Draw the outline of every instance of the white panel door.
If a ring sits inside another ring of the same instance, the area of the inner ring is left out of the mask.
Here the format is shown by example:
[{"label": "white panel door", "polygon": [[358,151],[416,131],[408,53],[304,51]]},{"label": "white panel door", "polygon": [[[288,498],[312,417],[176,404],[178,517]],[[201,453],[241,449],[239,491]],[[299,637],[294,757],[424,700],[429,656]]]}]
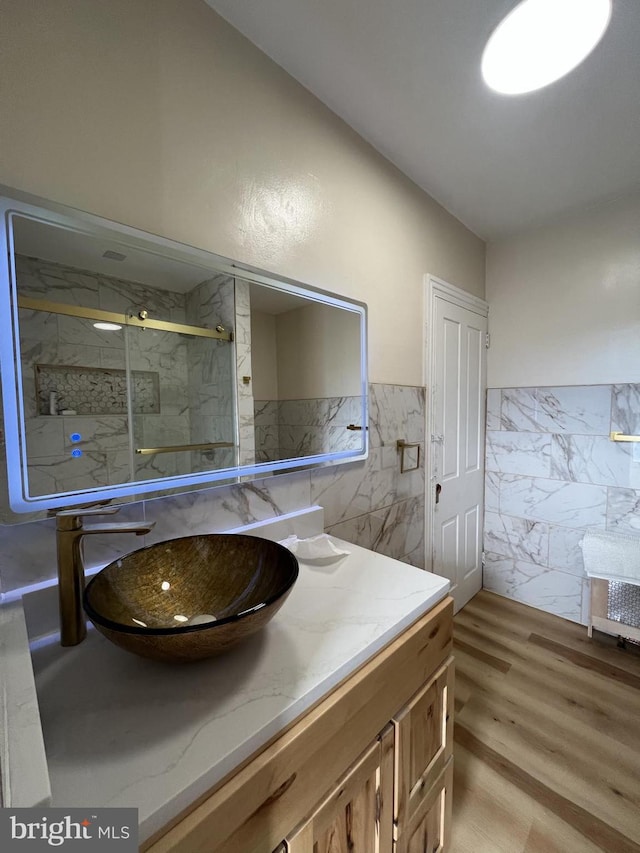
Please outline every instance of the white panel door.
[{"label": "white panel door", "polygon": [[484,432],[485,408],[487,317],[434,294],[432,332],[434,336],[433,361],[431,460],[431,487],[433,571],[450,579],[456,612],[482,587],[482,533],[484,478]]}]

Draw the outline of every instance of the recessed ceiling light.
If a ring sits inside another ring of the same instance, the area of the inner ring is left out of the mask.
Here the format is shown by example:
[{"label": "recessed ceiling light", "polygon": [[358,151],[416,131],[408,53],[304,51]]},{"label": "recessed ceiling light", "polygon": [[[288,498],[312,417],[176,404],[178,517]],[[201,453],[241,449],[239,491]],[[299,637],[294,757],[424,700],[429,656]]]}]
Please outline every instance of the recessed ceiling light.
[{"label": "recessed ceiling light", "polygon": [[565,75],[581,63],[599,42],[607,27],[611,16],[611,0],[523,0],[507,15],[490,36],[482,57],[482,75],[488,86],[502,94],[521,94],[544,87]]},{"label": "recessed ceiling light", "polygon": [[122,329],[122,325],[114,323],[106,322],[94,322],[93,324],[94,328],[105,331],[117,331]]}]

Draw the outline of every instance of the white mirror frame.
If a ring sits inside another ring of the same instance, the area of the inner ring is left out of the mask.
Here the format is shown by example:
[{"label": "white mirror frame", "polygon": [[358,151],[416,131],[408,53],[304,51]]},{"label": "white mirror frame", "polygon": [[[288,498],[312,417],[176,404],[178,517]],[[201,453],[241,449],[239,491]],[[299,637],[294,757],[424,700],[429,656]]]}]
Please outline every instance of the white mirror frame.
[{"label": "white mirror frame", "polygon": [[[0,252],[5,260],[0,270],[0,317],[4,319],[0,338],[0,376],[2,387],[9,501],[12,512],[21,513],[60,508],[96,501],[146,495],[152,493],[161,494],[163,490],[187,490],[209,484],[237,482],[275,472],[362,460],[368,456],[367,305],[285,278],[277,278],[264,271],[232,261],[209,252],[154,235],[0,185],[0,211],[3,219],[0,234]],[[20,351],[17,296],[13,238],[11,223],[16,214],[92,236],[115,237],[121,244],[192,264],[201,265],[206,271],[223,273],[324,304],[353,312],[359,317],[360,335],[360,363],[362,414],[362,448],[202,472],[45,495],[30,495],[28,489],[27,460]]]}]

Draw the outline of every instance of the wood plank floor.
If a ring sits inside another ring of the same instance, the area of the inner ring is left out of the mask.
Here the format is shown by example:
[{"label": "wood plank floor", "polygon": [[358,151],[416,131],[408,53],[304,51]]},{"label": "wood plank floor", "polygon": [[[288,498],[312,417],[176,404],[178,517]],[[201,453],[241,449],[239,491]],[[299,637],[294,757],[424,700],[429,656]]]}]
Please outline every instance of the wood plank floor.
[{"label": "wood plank floor", "polygon": [[456,658],[454,776],[452,853],[640,853],[640,648],[618,649],[615,638],[594,631],[594,640],[587,639],[586,628],[482,590],[455,618],[454,653]]}]

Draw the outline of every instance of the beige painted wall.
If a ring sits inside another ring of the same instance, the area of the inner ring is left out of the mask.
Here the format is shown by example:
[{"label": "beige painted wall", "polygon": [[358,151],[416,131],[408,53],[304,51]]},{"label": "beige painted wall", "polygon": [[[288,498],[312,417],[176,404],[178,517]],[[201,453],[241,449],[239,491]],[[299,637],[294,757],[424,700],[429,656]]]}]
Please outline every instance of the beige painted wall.
[{"label": "beige painted wall", "polygon": [[8,185],[222,254],[369,303],[371,381],[421,385],[423,274],[431,273],[484,297],[484,243],[415,186],[332,113],[198,0],[0,0],[0,182]]},{"label": "beige painted wall", "polygon": [[278,378],[276,332],[276,316],[251,310],[251,331],[252,385],[253,396],[255,400],[278,400]]},{"label": "beige painted wall", "polygon": [[279,400],[304,399],[346,396],[357,396],[361,395],[360,348],[360,316],[334,307],[319,304],[307,306],[280,314],[276,317],[277,343],[278,380]]},{"label": "beige painted wall", "polygon": [[493,387],[625,383],[640,383],[640,191],[553,222],[519,236],[490,245],[487,252],[487,299],[490,305],[491,346],[488,356],[488,386]]}]

